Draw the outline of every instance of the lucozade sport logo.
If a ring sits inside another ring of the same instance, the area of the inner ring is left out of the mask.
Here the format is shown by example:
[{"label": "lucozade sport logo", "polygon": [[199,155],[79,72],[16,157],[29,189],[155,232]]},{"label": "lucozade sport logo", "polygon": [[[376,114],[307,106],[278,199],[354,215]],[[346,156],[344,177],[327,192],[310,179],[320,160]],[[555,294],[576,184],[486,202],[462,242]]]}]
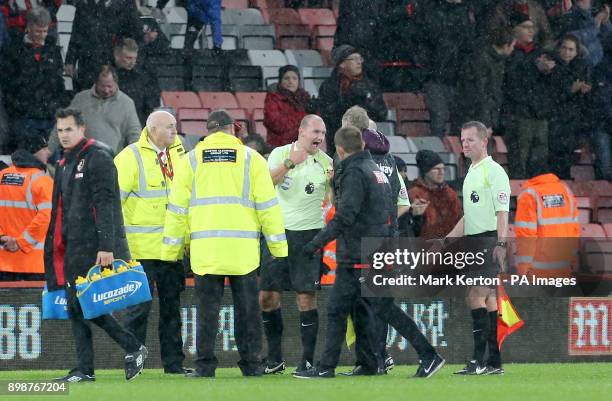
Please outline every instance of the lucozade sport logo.
[{"label": "lucozade sport logo", "polygon": [[99,293],[93,293],[93,303],[102,302],[107,304],[121,300],[129,297],[133,295],[139,290],[143,283],[136,281],[128,281],[124,286],[117,288],[113,290],[106,291]]}]

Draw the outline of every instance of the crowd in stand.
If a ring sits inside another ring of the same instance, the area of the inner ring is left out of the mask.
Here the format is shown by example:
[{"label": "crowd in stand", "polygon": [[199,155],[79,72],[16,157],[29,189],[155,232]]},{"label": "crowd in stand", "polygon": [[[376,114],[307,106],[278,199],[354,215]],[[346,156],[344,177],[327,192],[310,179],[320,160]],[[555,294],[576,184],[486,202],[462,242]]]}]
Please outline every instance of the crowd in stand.
[{"label": "crowd in stand", "polygon": [[[458,135],[460,124],[470,120],[483,121],[492,133],[505,136],[512,178],[526,178],[545,168],[568,180],[576,149],[589,148],[596,154],[597,178],[612,179],[611,135],[612,131],[612,38],[609,5],[603,0],[554,1],[550,0],[393,0],[340,0],[338,23],[332,55],[333,72],[320,88],[318,100],[300,87],[300,70],[294,66],[279,68],[279,81],[266,97],[264,116],[268,147],[280,146],[296,140],[298,123],[306,113],[318,112],[327,125],[327,149],[333,151],[333,136],[346,109],[358,104],[376,121],[384,121],[388,115],[382,92],[423,91],[430,115],[432,136]],[[117,151],[136,139],[147,115],[160,104],[155,62],[169,55],[169,41],[161,31],[155,15],[169,2],[161,0],[148,16],[133,0],[78,1],[69,45],[64,61],[57,41],[56,16],[60,2],[44,1],[26,13],[18,10],[15,0],[1,0],[4,18],[0,18],[0,150],[9,153],[29,135],[48,137],[54,150],[53,115],[56,109],[69,105],[84,112],[89,134],[98,137]],[[185,53],[187,64],[194,51],[193,44],[202,26],[211,24],[214,53],[221,54],[221,1],[188,1],[183,4],[188,12]],[[64,89],[64,76],[72,77],[74,95]],[[296,1],[287,6],[296,7],[313,4]]]}]

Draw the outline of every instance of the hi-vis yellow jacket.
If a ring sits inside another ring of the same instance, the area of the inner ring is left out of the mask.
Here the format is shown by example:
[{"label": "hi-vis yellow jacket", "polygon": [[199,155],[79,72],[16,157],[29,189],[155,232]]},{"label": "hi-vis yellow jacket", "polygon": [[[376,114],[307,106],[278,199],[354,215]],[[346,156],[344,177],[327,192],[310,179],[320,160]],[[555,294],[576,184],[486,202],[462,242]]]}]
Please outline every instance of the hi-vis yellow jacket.
[{"label": "hi-vis yellow jacket", "polygon": [[[121,197],[121,202],[127,239],[132,258],[137,259],[161,259],[161,248],[163,236],[163,228],[171,180],[164,175],[160,166],[157,153],[147,139],[148,134],[146,126],[142,131],[139,141],[128,146],[117,155],[114,160],[118,173],[118,181]],[[172,165],[178,164],[181,157],[185,152],[178,135],[173,145],[168,148]]]},{"label": "hi-vis yellow jacket", "polygon": [[186,241],[190,241],[190,258],[192,270],[197,275],[213,274],[220,275],[245,275],[259,267],[260,255],[259,238],[262,231],[272,255],[278,257],[286,257],[288,252],[283,219],[266,161],[261,155],[242,144],[238,138],[221,132],[215,132],[202,141],[177,164],[165,221],[162,255],[162,260],[176,260]]}]

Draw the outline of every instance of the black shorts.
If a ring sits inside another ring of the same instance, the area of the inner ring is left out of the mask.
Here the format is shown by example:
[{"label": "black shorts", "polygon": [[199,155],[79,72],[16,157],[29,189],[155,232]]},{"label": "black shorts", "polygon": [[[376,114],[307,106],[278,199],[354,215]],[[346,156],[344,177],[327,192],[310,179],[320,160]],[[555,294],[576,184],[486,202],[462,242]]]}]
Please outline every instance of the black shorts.
[{"label": "black shorts", "polygon": [[[480,252],[486,249],[487,250],[484,265],[478,269],[472,270],[466,273],[466,277],[474,277],[493,278],[497,277],[500,272],[500,267],[497,262],[493,260],[493,250],[496,246],[497,240],[497,231],[489,231],[481,233],[467,236],[473,238],[479,238],[479,243],[477,247],[471,251],[476,252]],[[489,286],[492,288],[496,288],[496,286]]]},{"label": "black shorts", "polygon": [[288,257],[272,259],[266,246],[262,251],[260,275],[260,289],[263,291],[272,291],[281,292],[285,290],[292,290],[298,293],[313,292],[321,289],[320,280],[322,269],[322,256],[314,257],[309,257],[302,253],[303,246],[313,239],[320,230],[315,228],[314,230],[294,231],[286,230],[286,234],[288,245]]}]

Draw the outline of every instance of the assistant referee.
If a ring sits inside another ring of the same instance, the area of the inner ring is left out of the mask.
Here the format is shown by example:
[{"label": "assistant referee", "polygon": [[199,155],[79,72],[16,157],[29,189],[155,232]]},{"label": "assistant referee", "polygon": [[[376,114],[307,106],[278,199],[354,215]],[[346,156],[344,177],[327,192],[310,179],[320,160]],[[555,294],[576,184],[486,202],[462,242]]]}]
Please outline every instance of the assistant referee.
[{"label": "assistant referee", "polygon": [[[461,138],[464,155],[472,161],[463,184],[463,205],[464,215],[445,239],[460,237],[478,237],[478,249],[493,249],[492,255],[487,266],[477,272],[480,276],[495,277],[504,265],[506,254],[510,192],[510,185],[508,176],[504,169],[487,154],[487,146],[489,138],[486,126],[482,122],[473,121],[463,124]],[[472,358],[465,367],[456,373],[464,375],[503,374],[497,336],[497,304],[496,289],[483,286],[475,286],[468,289],[467,301],[470,308],[473,321],[474,353]],[[484,359],[488,347],[488,359]]]}]

